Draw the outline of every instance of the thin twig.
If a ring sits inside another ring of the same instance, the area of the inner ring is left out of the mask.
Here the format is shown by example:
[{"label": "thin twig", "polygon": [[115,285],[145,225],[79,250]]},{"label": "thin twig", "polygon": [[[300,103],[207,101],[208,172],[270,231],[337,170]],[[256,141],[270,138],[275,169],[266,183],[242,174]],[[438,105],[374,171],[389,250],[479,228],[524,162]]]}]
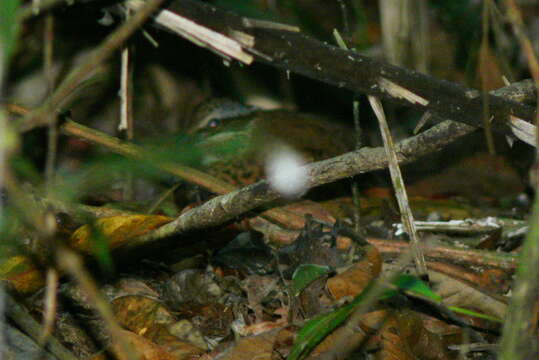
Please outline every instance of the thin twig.
[{"label": "thin twig", "polygon": [[[52,14],[48,14],[45,18],[44,31],[44,70],[47,86],[47,96],[51,96],[54,88],[53,59],[54,31],[54,18]],[[54,181],[54,175],[57,151],[58,132],[57,125],[57,118],[54,111],[49,111],[49,116],[48,139],[45,172],[46,183],[49,185]]]},{"label": "thin twig", "polygon": [[[209,28],[203,26],[185,17],[168,10],[162,10],[155,16],[155,23],[179,35],[200,46],[208,49],[228,60],[235,59],[246,64],[251,64],[254,57],[243,49],[245,44],[237,39],[223,35],[223,33],[217,32]],[[139,0],[131,0],[125,4],[129,9],[138,10],[144,3]]]},{"label": "thin twig", "polygon": [[[486,250],[466,249],[459,248],[447,245],[442,245],[431,244],[427,245],[421,245],[422,251],[428,258],[454,262],[469,267],[475,266],[502,269],[511,272],[515,271],[518,263],[518,256],[514,254]],[[373,245],[385,256],[393,258],[405,251],[409,248],[409,243],[401,241],[388,241],[384,239],[367,238],[366,240]]]},{"label": "thin twig", "polygon": [[[110,150],[130,158],[144,160],[152,164],[162,170],[177,176],[187,181],[200,186],[209,191],[219,194],[226,194],[237,190],[234,186],[224,181],[204,173],[198,170],[174,163],[165,163],[153,161],[144,149],[134,144],[123,142],[118,139],[76,123],[72,121],[67,121],[62,127],[62,131],[68,135],[77,136],[89,141],[105,146]],[[280,224],[286,224],[295,229],[301,229],[304,225],[304,218],[292,212],[278,208],[266,211],[263,215]]]},{"label": "thin twig", "polygon": [[[134,60],[132,56],[132,51],[129,45],[124,45],[121,55],[121,63],[120,96],[120,122],[117,129],[122,133],[125,132],[125,138],[129,141],[133,141],[134,137],[134,129],[132,105],[133,101],[132,97],[133,93],[133,74]],[[130,201],[133,199],[134,191],[134,178],[132,174],[126,174],[125,179],[123,196],[124,200]],[[131,14],[131,10],[125,8],[125,17],[127,21]]]},{"label": "thin twig", "polygon": [[391,178],[398,203],[402,221],[409,237],[413,256],[418,276],[424,280],[428,280],[428,276],[426,264],[423,254],[419,246],[419,237],[416,230],[413,215],[410,207],[406,190],[398,162],[397,158],[396,149],[387,122],[381,101],[375,97],[369,96],[369,101],[378,120],[386,154],[388,161]]},{"label": "thin twig", "polygon": [[93,70],[107,59],[132,35],[163,2],[165,0],[150,0],[125,23],[121,26],[102,43],[88,58],[85,62],[71,72],[63,82],[58,87],[51,97],[39,108],[28,115],[19,126],[19,131],[27,131],[37,126],[47,124],[50,120],[47,113],[52,110],[56,111],[58,107],[77,87]]},{"label": "thin twig", "polygon": [[[104,321],[115,343],[120,347],[112,347],[119,359],[128,359],[132,360],[141,358],[122,334],[122,329],[116,320],[113,312],[110,306],[100,293],[96,285],[90,276],[84,268],[82,261],[79,256],[70,250],[63,248],[57,249],[57,262],[60,268],[73,277],[89,299],[89,302],[93,305]],[[121,354],[118,349],[122,350]]]},{"label": "thin twig", "polygon": [[134,212],[101,206],[94,206],[79,204],[65,202],[51,198],[45,198],[40,200],[46,205],[50,207],[57,212],[63,212],[69,215],[74,222],[81,223],[87,223],[91,221],[102,217],[121,216],[125,216],[135,214]]},{"label": "thin twig", "polygon": [[[22,306],[10,295],[6,293],[6,312],[10,319],[20,328],[33,339],[37,342],[41,333],[41,325],[35,320],[33,318],[26,309]],[[60,360],[76,360],[78,359],[54,337],[50,337],[48,340],[48,350]]]},{"label": "thin twig", "polygon": [[[359,185],[357,179],[353,177],[351,186],[354,209],[353,218],[354,216],[354,225],[355,229],[358,234],[360,233],[360,211],[361,207],[359,193]],[[359,112],[359,94],[355,93],[352,105],[353,111],[353,117],[355,137],[355,150],[359,150],[361,148],[361,144],[362,130],[360,125]],[[333,33],[336,41],[340,48],[347,50],[348,48],[346,43],[338,31],[335,29]],[[341,2],[341,7],[343,12],[343,16],[346,16],[346,8],[344,2]]]},{"label": "thin twig", "polygon": [[492,4],[490,0],[483,0],[482,21],[482,36],[479,54],[479,73],[481,81],[481,86],[483,102],[483,128],[489,153],[494,155],[496,153],[495,148],[494,140],[490,123],[489,104],[489,99],[487,86],[488,80],[492,75],[489,71],[488,65],[490,52],[489,37],[489,33],[490,13],[489,9]]},{"label": "thin twig", "polygon": [[[358,234],[360,233],[360,223],[361,217],[360,213],[361,207],[359,192],[359,185],[358,180],[354,178],[352,181],[352,193],[354,208],[354,225],[355,229]],[[361,148],[361,144],[362,130],[360,125],[359,112],[359,103],[358,94],[355,94],[353,102],[353,112],[354,128],[356,137],[355,150],[359,150]]]},{"label": "thin twig", "polygon": [[43,318],[43,325],[41,334],[39,338],[39,343],[41,346],[45,346],[51,335],[53,331],[56,316],[57,304],[57,292],[59,280],[59,276],[57,270],[53,268],[49,268],[47,271],[47,275],[45,295],[45,300],[44,302],[45,306]]}]

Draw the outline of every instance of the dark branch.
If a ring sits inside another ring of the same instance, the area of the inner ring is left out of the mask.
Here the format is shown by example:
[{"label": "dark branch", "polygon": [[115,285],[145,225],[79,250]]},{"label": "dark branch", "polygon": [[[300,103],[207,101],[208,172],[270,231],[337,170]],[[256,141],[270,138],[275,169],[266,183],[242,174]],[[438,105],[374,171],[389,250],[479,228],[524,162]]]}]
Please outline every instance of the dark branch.
[{"label": "dark branch", "polygon": [[[465,123],[477,127],[482,126],[483,119],[482,97],[478,91],[463,86],[399,67],[394,66],[348,51],[324,43],[300,33],[282,31],[271,29],[246,27],[242,17],[202,2],[189,0],[177,0],[172,2],[168,9],[192,20],[199,24],[228,35],[235,31],[241,31],[255,37],[254,47],[245,49],[251,51],[257,61],[318,80],[335,86],[370,95],[378,96],[391,101],[431,112],[444,118]],[[488,101],[490,112],[494,117],[492,124],[494,130],[508,134],[512,132],[506,124],[509,114],[533,123],[535,108],[508,99],[490,95]],[[390,90],[387,84],[394,84],[419,98],[416,102],[397,97],[395,90]]]}]

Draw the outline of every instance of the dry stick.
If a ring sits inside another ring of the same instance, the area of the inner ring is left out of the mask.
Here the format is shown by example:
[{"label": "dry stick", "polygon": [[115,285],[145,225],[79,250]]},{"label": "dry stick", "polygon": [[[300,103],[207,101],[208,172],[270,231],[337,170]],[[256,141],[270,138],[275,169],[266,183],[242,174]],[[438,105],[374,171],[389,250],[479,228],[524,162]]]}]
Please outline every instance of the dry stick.
[{"label": "dry stick", "polygon": [[57,293],[59,280],[59,276],[57,270],[51,267],[47,269],[46,285],[44,306],[43,325],[41,334],[39,338],[39,343],[41,346],[45,346],[53,331],[57,308]]},{"label": "dry stick", "polygon": [[[125,245],[130,247],[153,241],[193,229],[198,229],[221,224],[248,211],[269,203],[279,198],[279,194],[273,191],[265,180],[225,195],[214,198],[202,205],[185,213],[173,221],[146,235]],[[332,182],[344,178],[387,167],[387,159],[383,148],[365,148],[358,151],[351,152],[337,157],[306,165],[306,171],[308,175],[307,184],[309,188]],[[474,130],[468,125],[446,121],[420,134],[400,142],[396,147],[399,161],[405,163],[412,161],[423,155],[439,150],[451,142]]]},{"label": "dry stick", "polygon": [[[121,101],[120,106],[120,122],[117,129],[122,133],[125,132],[125,138],[129,141],[133,141],[134,137],[133,108],[133,101],[132,97],[133,93],[133,76],[134,60],[132,56],[132,52],[129,45],[124,45],[121,55],[121,68],[120,91],[120,97]],[[133,199],[134,189],[134,178],[132,174],[126,174],[123,186],[123,199],[130,201]],[[125,17],[127,21],[131,14],[130,9],[125,9]]]},{"label": "dry stick", "polygon": [[421,278],[428,281],[428,276],[426,264],[423,254],[419,247],[419,238],[415,227],[414,218],[410,207],[406,190],[398,162],[394,144],[385,115],[382,104],[378,98],[369,96],[369,101],[378,120],[381,133],[388,160],[391,178],[398,203],[402,221],[410,239],[411,248],[418,275]]},{"label": "dry stick", "polygon": [[100,206],[94,206],[78,204],[66,202],[51,198],[44,198],[39,200],[59,213],[63,212],[67,214],[72,218],[74,222],[81,223],[86,223],[99,218],[103,217],[120,216],[124,216],[136,214],[135,212]]},{"label": "dry stick", "polygon": [[118,130],[126,133],[126,138],[128,141],[132,141],[134,137],[134,129],[132,107],[132,80],[133,68],[131,52],[129,46],[125,46],[122,51],[121,66],[121,75],[120,96],[121,100],[120,109],[120,122],[118,126]]},{"label": "dry stick", "polygon": [[[253,56],[244,50],[244,46],[252,46],[252,37],[244,33],[231,31],[230,37],[203,26],[186,18],[167,10],[161,10],[155,17],[155,23],[165,27],[177,34],[187,39],[200,47],[206,48],[222,57],[227,61],[234,59],[248,65],[253,62]],[[144,3],[140,0],[131,0],[125,4],[127,8],[134,10],[138,10]],[[268,25],[272,26],[270,22],[257,20],[256,23],[264,23],[264,26]],[[275,24],[279,27],[282,24]],[[285,28],[290,27],[286,24]]]},{"label": "dry stick", "polygon": [[[57,200],[53,198],[42,198],[41,201],[59,212],[64,212],[71,216],[75,222],[85,223],[90,219],[95,219],[103,217],[118,216],[124,216],[136,213],[130,211],[122,210],[100,206],[93,206],[78,204],[74,204]],[[29,112],[29,110],[19,105],[8,104],[7,109],[10,113],[21,116],[26,116]]]},{"label": "dry stick", "polygon": [[[114,341],[119,347],[114,346],[113,349],[119,359],[140,359],[140,357],[135,351],[129,342],[125,338],[122,333],[122,329],[117,322],[109,304],[100,293],[99,290],[89,274],[85,271],[81,258],[72,251],[66,248],[59,247],[57,250],[57,262],[60,268],[72,277],[78,284],[80,288],[84,291],[90,302],[101,316],[105,323]],[[121,349],[123,352],[118,351]]]},{"label": "dry stick", "polygon": [[[352,195],[354,207],[354,221],[355,229],[356,233],[360,234],[361,226],[360,222],[361,218],[360,212],[361,206],[359,191],[359,182],[354,178],[352,185]],[[356,137],[355,151],[361,149],[361,134],[362,130],[360,125],[359,116],[359,99],[358,94],[355,93],[353,103],[353,114],[354,126]]]},{"label": "dry stick", "polygon": [[490,0],[483,0],[482,21],[482,36],[479,54],[479,73],[481,81],[481,85],[483,104],[483,128],[485,137],[487,142],[487,146],[490,154],[494,155],[496,153],[493,135],[490,123],[489,108],[488,109],[489,99],[487,89],[487,83],[488,79],[491,75],[487,66],[487,61],[490,61],[488,56],[490,51],[489,42],[489,26],[490,16],[489,7],[492,5]]},{"label": "dry stick", "polygon": [[[455,263],[465,266],[477,266],[487,268],[497,268],[512,272],[516,269],[518,262],[518,255],[493,251],[470,249],[464,249],[446,245],[426,244],[421,246],[422,251],[427,258],[446,260],[450,260]],[[373,245],[382,253],[390,257],[394,257],[409,248],[409,243],[402,241],[388,241],[384,239],[367,238],[368,242]]]},{"label": "dry stick", "polygon": [[[47,89],[47,96],[51,96],[54,86],[53,61],[54,29],[54,18],[52,14],[48,14],[45,18],[44,31],[44,65],[43,70],[45,74]],[[50,116],[48,132],[48,139],[46,159],[45,172],[46,183],[50,184],[53,182],[57,152],[57,144],[58,136],[57,121],[56,114],[50,110],[48,116]]]},{"label": "dry stick", "polygon": [[[40,336],[41,328],[39,324],[29,313],[26,309],[22,306],[10,295],[6,293],[6,313],[13,322],[27,334],[32,338],[37,340]],[[60,360],[76,360],[78,359],[55,338],[51,337],[48,342],[48,349],[54,356]]]},{"label": "dry stick", "polygon": [[[187,181],[198,185],[209,191],[219,194],[225,194],[233,192],[237,189],[234,186],[224,181],[192,168],[173,163],[160,163],[152,160],[144,149],[134,144],[127,143],[98,131],[89,128],[71,121],[67,121],[62,127],[62,131],[68,135],[77,136],[97,144],[103,145],[112,151],[133,159],[146,160],[160,169],[175,175]],[[262,215],[280,224],[285,224],[294,229],[301,229],[304,225],[304,218],[296,213],[280,208],[265,211]]]},{"label": "dry stick", "polygon": [[67,98],[88,75],[104,61],[112,55],[114,51],[120,47],[146,20],[165,0],[150,0],[124,24],[121,26],[112,34],[88,57],[87,61],[82,64],[70,73],[64,81],[59,86],[51,97],[39,108],[29,114],[19,126],[20,131],[26,131],[40,125],[47,124],[49,121],[48,113],[50,109],[57,110],[63,100]]},{"label": "dry stick", "polygon": [[[353,221],[356,233],[360,234],[360,211],[361,207],[359,195],[359,185],[357,179],[353,179],[351,187],[352,193],[352,198],[354,207],[353,212]],[[355,135],[355,150],[359,150],[361,147],[361,138],[362,136],[359,115],[359,99],[358,101],[359,94],[355,92],[352,104]],[[340,48],[348,50],[346,43],[338,31],[334,29],[333,35]],[[342,2],[341,6],[343,14],[343,18],[346,18],[346,8],[344,2]]]},{"label": "dry stick", "polygon": [[[520,265],[518,269],[513,290],[513,294],[504,325],[499,358],[503,360],[514,359],[532,359],[539,357],[539,342],[537,338],[533,319],[537,317],[536,304],[539,294],[539,282],[537,278],[537,269],[539,269],[539,198],[536,196],[530,220],[530,228],[523,245],[520,258]],[[529,67],[535,82],[536,87],[539,92],[539,61],[535,55],[532,43],[526,35],[520,10],[514,0],[508,0],[506,3],[509,17],[513,26],[514,31],[518,38],[528,61]],[[539,148],[536,154],[535,165],[539,162]],[[536,126],[539,125],[539,110],[536,114]],[[536,194],[539,189],[539,182],[536,186]],[[535,137],[539,138],[539,131]],[[539,127],[535,127],[538,132]],[[537,105],[539,109],[539,100]]]}]

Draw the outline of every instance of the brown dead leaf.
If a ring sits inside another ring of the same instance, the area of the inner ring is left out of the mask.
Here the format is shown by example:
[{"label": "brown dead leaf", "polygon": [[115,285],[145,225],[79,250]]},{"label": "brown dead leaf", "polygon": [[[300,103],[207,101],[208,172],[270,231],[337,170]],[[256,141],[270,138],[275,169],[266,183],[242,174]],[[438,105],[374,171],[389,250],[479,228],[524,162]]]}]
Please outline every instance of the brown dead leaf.
[{"label": "brown dead leaf", "polygon": [[137,334],[145,337],[157,343],[161,343],[158,338],[168,334],[167,326],[172,324],[175,320],[166,307],[158,301],[147,297],[134,295],[130,295],[117,298],[111,302],[112,308],[117,319],[120,324],[127,329]]},{"label": "brown dead leaf", "polygon": [[262,276],[256,275],[252,275],[243,280],[243,287],[247,294],[248,303],[250,308],[254,311],[255,315],[255,322],[263,322],[263,312],[264,308],[261,303],[264,298],[272,291],[277,288],[278,279],[274,277]]},{"label": "brown dead leaf", "polygon": [[334,298],[338,300],[346,296],[356,297],[372,280],[378,276],[381,270],[382,260],[379,251],[373,246],[369,245],[365,247],[365,254],[362,260],[356,263],[350,268],[342,273],[333,277],[328,280],[326,285],[328,290]]},{"label": "brown dead leaf", "polygon": [[162,343],[158,344],[176,357],[175,358],[180,360],[197,358],[202,354],[206,353],[206,351],[188,342],[180,340],[172,335],[167,335],[161,339]]},{"label": "brown dead leaf", "polygon": [[[102,218],[96,221],[94,226],[105,236],[109,239],[109,244],[110,248],[115,248],[135,237],[140,236],[165,224],[174,219],[164,216],[158,215],[127,215],[125,216],[115,216]],[[72,246],[87,253],[91,252],[91,245],[89,241],[92,231],[92,226],[88,225],[83,225],[76,230],[72,235],[70,239]]]},{"label": "brown dead leaf", "polygon": [[286,318],[282,318],[276,321],[266,321],[253,324],[246,327],[242,329],[242,334],[249,335],[257,335],[272,330],[276,328],[280,328],[286,325],[288,322]]},{"label": "brown dead leaf", "polygon": [[507,292],[510,286],[511,274],[506,271],[499,269],[483,269],[476,267],[466,267],[445,262],[429,261],[428,264],[429,269],[446,275],[458,281],[462,281],[468,284],[471,284],[478,289],[482,289],[494,294],[503,294]]},{"label": "brown dead leaf", "polygon": [[477,309],[482,313],[496,317],[500,319],[504,318],[507,308],[507,303],[498,297],[489,295],[486,291],[482,291],[465,282],[454,279],[446,275],[436,272],[429,272],[429,276],[435,287],[436,292],[442,297],[444,305],[452,305],[472,309]]},{"label": "brown dead leaf", "polygon": [[[380,338],[379,333],[375,330],[382,327],[383,323],[387,320],[388,316],[387,311],[374,311],[364,315],[361,324],[353,329],[345,325],[338,328],[324,339],[312,352],[310,358],[316,358],[321,355],[330,352],[333,354],[332,358],[339,359],[345,358],[349,353],[362,346],[367,350],[374,350],[379,349]],[[340,344],[338,348],[334,347],[336,343]]]},{"label": "brown dead leaf", "polygon": [[446,349],[446,342],[443,341],[442,337],[427,330],[423,324],[422,318],[415,312],[406,309],[402,310],[377,310],[364,315],[359,325],[354,328],[347,326],[342,326],[327,337],[315,348],[310,357],[314,359],[324,354],[331,353],[331,358],[338,359],[345,359],[353,351],[358,350],[360,346],[365,350],[374,353],[375,359],[392,360],[404,360],[421,358],[427,360],[448,360],[452,358]]},{"label": "brown dead leaf", "polygon": [[[180,352],[172,352],[165,347],[154,343],[146,338],[128,331],[123,330],[122,333],[124,339],[128,341],[132,347],[142,356],[142,360],[183,360],[192,359],[196,356],[202,353],[196,349],[192,349],[192,345],[185,343],[186,347]],[[120,345],[116,344],[111,345],[118,351],[121,351]]]},{"label": "brown dead leaf", "polygon": [[274,329],[258,335],[242,338],[234,345],[225,352],[220,359],[223,360],[249,360],[253,359],[262,360],[271,360],[274,346],[277,338],[282,329]]},{"label": "brown dead leaf", "polygon": [[380,337],[380,351],[377,352],[375,358],[382,360],[415,360],[416,358],[413,353],[409,343],[408,336],[412,335],[407,331],[408,327],[402,325],[395,314],[388,316],[380,332],[379,339]]},{"label": "brown dead leaf", "polygon": [[134,333],[158,344],[160,348],[175,356],[174,358],[183,359],[193,355],[200,355],[206,351],[190,343],[179,339],[171,333],[169,329],[175,320],[166,307],[156,300],[147,297],[134,295],[128,295],[113,300],[112,305],[113,310],[118,321],[121,325]]},{"label": "brown dead leaf", "polygon": [[419,337],[419,342],[413,346],[414,351],[422,354],[427,359],[440,359],[440,356],[448,356],[449,351],[447,350],[450,345],[455,345],[462,344],[463,339],[461,327],[449,324],[443,321],[427,315],[421,314],[424,326],[422,330],[422,334]]}]

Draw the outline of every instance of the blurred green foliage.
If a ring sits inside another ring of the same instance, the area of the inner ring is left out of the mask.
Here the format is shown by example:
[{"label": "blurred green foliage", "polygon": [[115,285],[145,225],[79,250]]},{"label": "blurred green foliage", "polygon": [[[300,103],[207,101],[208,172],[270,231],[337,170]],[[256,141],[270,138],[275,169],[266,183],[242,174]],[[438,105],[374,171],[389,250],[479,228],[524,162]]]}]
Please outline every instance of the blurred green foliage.
[{"label": "blurred green foliage", "polygon": [[3,67],[9,60],[14,51],[16,44],[19,25],[18,17],[17,17],[20,1],[18,0],[2,0],[0,3],[0,76],[2,76],[1,71]]}]

